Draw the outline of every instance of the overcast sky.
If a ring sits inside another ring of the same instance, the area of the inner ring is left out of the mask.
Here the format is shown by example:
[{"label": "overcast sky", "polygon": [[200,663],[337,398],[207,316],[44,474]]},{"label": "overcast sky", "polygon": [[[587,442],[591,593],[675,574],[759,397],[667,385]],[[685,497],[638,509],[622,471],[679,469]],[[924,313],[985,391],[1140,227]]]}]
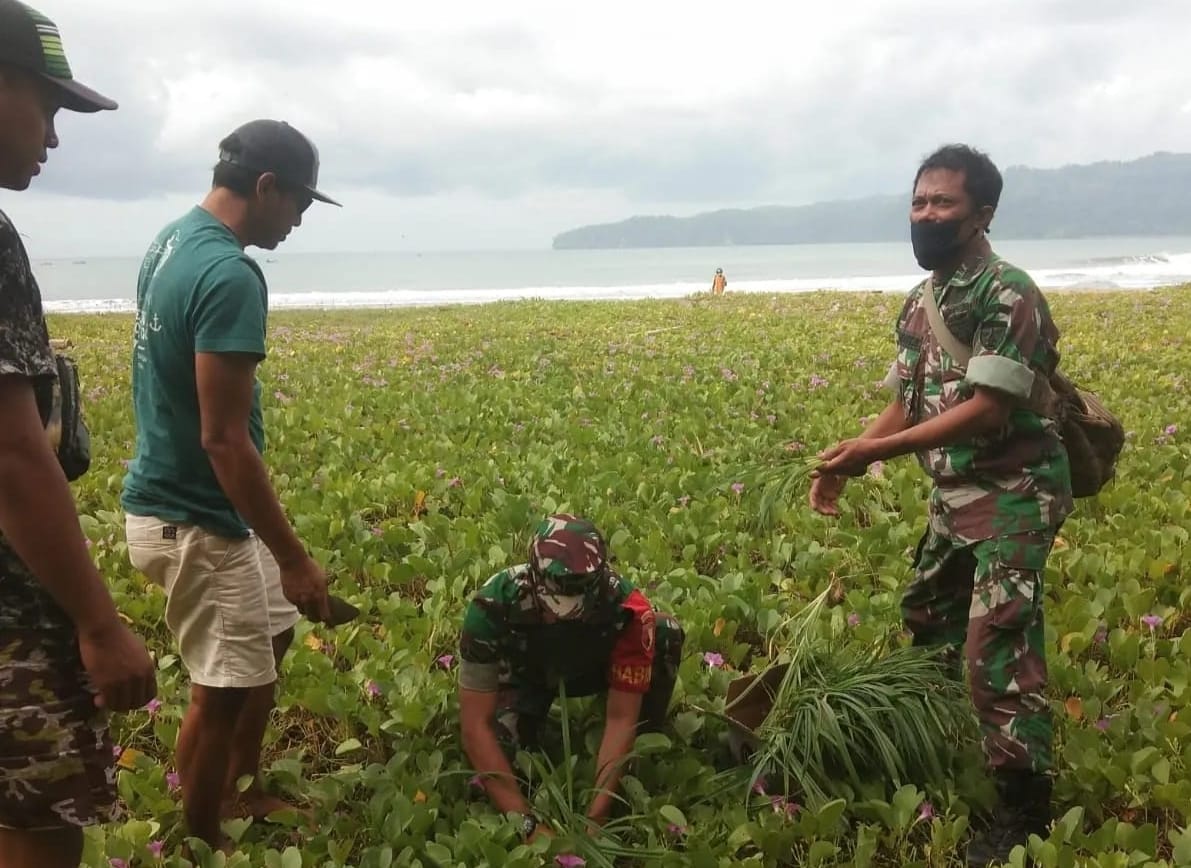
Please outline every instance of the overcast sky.
[{"label": "overcast sky", "polygon": [[23,230],[32,256],[140,255],[157,228],[202,197],[220,138],[245,119],[284,118],[312,137],[322,153],[321,187],[344,203],[344,210],[314,204],[286,251],[545,248],[559,230],[645,213],[689,214],[714,208],[785,204],[908,190],[917,159],[943,141],[964,140],[986,149],[1002,168],[1019,163],[1042,167],[1191,149],[1191,63],[1184,49],[1191,17],[1188,0],[956,0],[833,0],[825,3],[638,0],[595,3],[449,0],[430,2],[289,0],[31,0],[59,24],[76,77],[120,101],[119,112],[60,117],[61,144],[29,194],[0,193],[0,204]]}]

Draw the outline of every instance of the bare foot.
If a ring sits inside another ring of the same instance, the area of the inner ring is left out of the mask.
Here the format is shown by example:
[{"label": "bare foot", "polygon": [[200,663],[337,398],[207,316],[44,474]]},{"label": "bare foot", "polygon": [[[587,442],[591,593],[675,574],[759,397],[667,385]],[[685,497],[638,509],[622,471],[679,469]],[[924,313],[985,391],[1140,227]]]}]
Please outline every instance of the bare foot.
[{"label": "bare foot", "polygon": [[[228,836],[222,835],[217,847],[212,847],[212,852],[222,852],[225,856],[229,857],[235,854],[237,847],[236,843]],[[182,849],[182,858],[193,863],[197,863],[197,858],[193,853],[189,845],[184,845]]]},{"label": "bare foot", "polygon": [[236,819],[251,818],[258,821],[265,821],[271,813],[285,811],[292,811],[309,820],[311,812],[257,788],[251,788],[245,792],[231,799],[225,799],[221,806],[221,819]]}]

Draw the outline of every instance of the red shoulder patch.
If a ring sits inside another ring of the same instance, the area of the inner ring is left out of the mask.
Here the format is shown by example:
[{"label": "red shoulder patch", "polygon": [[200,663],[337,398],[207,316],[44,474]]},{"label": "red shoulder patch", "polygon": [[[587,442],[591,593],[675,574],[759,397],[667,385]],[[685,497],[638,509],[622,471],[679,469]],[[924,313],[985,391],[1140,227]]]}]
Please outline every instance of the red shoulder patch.
[{"label": "red shoulder patch", "polygon": [[648,600],[639,591],[634,590],[621,605],[631,613],[631,618],[622,631],[613,651],[609,676],[611,687],[632,692],[647,692],[652,676],[652,668],[655,650],[656,616]]}]

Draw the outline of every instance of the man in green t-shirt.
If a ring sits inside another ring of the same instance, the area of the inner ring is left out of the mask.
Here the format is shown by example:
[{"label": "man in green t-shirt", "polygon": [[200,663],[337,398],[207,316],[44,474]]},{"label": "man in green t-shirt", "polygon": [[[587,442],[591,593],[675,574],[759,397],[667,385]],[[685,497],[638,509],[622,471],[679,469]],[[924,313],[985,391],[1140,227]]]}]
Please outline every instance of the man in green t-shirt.
[{"label": "man in green t-shirt", "polygon": [[[178,738],[176,759],[188,832],[214,846],[220,845],[220,818],[239,812],[259,818],[290,806],[264,792],[257,779],[262,739],[273,704],[278,665],[291,642],[299,612],[322,622],[330,617],[325,575],[290,527],[261,458],[265,443],[256,368],[266,355],[267,288],[260,268],[243,250],[250,245],[273,250],[290,234],[313,199],[337,204],[317,190],[318,152],[307,138],[283,121],[256,120],[242,126],[222,141],[212,189],[203,202],[161,231],[148,250],[138,280],[132,380],[137,439],[122,495],[131,563],[167,591],[166,619],[192,682],[191,699]],[[236,782],[245,775],[254,779],[248,791],[236,797]]]}]

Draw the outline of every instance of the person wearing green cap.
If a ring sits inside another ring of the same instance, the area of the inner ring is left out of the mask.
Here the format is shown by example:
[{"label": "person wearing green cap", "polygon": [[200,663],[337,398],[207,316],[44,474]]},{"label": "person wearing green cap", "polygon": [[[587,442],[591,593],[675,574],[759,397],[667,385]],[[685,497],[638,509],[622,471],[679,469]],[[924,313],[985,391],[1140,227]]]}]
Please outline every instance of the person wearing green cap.
[{"label": "person wearing green cap", "polygon": [[675,686],[684,640],[683,630],[672,616],[656,612],[642,593],[611,568],[603,535],[589,520],[569,514],[556,514],[543,519],[531,537],[528,562],[493,575],[474,596],[466,610],[460,643],[460,720],[464,747],[492,802],[501,811],[522,814],[526,839],[551,833],[550,827],[535,815],[513,776],[508,756],[516,750],[538,747],[541,731],[561,685],[568,697],[606,694],[606,720],[596,767],[596,794],[586,814],[594,824],[603,824],[612,809],[624,759],[639,732],[660,730]]},{"label": "person wearing green cap", "polygon": [[[201,202],[162,229],[149,247],[139,274],[132,354],[132,395],[137,440],[121,494],[131,563],[167,593],[165,618],[191,682],[191,695],[175,747],[188,833],[214,846],[231,849],[220,828],[221,819],[241,815],[262,819],[293,806],[265,790],[259,778],[260,750],[274,704],[279,665],[291,643],[300,612],[316,622],[340,623],[322,566],[312,558],[284,512],[264,461],[265,440],[258,366],[266,357],[267,290],[264,275],[245,247],[276,249],[297,226],[314,200],[337,204],[317,188],[319,157],[312,141],[286,122],[262,118],[240,125],[220,141],[211,188]],[[246,776],[252,782],[244,793],[236,785]]]},{"label": "person wearing green cap", "polygon": [[[65,461],[46,430],[57,399],[67,388],[55,386],[59,366],[49,340],[40,293],[19,235],[7,216],[0,212],[0,420],[0,620],[0,867],[5,868],[77,868],[82,857],[83,827],[112,819],[116,811],[115,766],[106,714],[145,706],[156,694],[155,667],[143,643],[125,626],[87,550],[67,480],[86,469]],[[59,142],[53,121],[59,109],[87,112],[115,109],[117,104],[74,79],[56,26],[40,12],[13,0],[0,0],[0,188],[25,191]]]}]

